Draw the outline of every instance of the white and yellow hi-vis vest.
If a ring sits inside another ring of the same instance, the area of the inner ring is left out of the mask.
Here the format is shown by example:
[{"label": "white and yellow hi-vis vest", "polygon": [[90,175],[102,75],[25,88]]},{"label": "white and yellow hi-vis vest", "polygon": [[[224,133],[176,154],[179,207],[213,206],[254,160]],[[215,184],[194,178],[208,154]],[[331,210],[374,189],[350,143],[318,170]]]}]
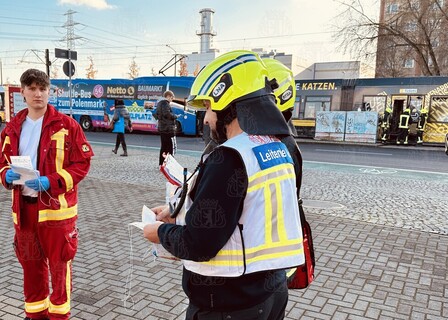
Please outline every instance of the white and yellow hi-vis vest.
[{"label": "white and yellow hi-vis vest", "polygon": [[246,132],[224,142],[223,146],[235,149],[241,156],[245,165],[248,176],[248,187],[243,210],[239,223],[229,240],[213,259],[203,262],[196,262],[188,260],[183,261],[185,268],[192,272],[206,276],[236,277],[246,274],[260,271],[290,268],[304,264],[303,242],[296,190],[295,174],[292,159],[285,145],[278,140],[265,136],[249,136]]}]

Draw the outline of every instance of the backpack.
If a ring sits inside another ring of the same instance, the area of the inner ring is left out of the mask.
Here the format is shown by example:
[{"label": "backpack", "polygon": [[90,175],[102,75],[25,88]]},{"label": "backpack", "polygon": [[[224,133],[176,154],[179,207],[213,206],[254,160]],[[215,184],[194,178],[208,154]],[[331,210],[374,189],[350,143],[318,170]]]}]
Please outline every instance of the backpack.
[{"label": "backpack", "polygon": [[303,240],[303,246],[305,258],[305,263],[302,265],[287,271],[287,284],[289,289],[303,289],[308,287],[314,279],[315,261],[312,233],[311,228],[309,224],[306,220],[302,204],[302,200],[299,198],[299,208],[300,218],[302,226]]}]

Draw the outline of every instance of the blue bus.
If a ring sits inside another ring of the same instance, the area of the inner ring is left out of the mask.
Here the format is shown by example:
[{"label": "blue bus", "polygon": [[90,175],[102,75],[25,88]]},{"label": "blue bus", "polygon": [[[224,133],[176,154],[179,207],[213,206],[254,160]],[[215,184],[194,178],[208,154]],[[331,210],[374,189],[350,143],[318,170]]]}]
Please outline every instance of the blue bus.
[{"label": "blue bus", "polygon": [[68,79],[52,79],[51,83],[49,103],[53,104],[59,111],[72,116],[79,122],[84,131],[89,131],[95,129],[108,129],[113,112],[115,99],[123,99],[130,114],[134,130],[157,132],[157,121],[153,115],[156,109],[156,105],[165,90],[172,90],[176,98],[171,104],[174,114],[181,115],[177,120],[177,134],[196,135],[198,126],[196,112],[188,108],[185,102],[195,77],[140,77],[133,79],[112,79],[108,80],[92,79],[72,79],[70,91]]}]

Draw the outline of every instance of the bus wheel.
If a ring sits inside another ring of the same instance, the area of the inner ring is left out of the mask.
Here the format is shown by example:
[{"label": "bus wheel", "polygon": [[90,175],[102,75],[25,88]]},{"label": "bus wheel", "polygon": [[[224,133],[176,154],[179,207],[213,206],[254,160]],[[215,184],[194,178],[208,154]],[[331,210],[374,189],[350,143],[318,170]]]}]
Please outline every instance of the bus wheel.
[{"label": "bus wheel", "polygon": [[182,130],[182,126],[180,122],[178,121],[176,121],[176,136],[178,135],[182,135],[183,131]]},{"label": "bus wheel", "polygon": [[80,124],[83,130],[86,131],[91,131],[93,127],[92,121],[89,116],[82,116],[80,119]]}]

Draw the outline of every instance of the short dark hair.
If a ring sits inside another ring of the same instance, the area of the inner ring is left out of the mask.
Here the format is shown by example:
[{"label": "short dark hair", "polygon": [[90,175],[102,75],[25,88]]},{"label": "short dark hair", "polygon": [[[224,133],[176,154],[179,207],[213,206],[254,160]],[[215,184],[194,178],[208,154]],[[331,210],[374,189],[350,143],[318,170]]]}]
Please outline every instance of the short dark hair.
[{"label": "short dark hair", "polygon": [[124,100],[122,99],[115,99],[115,103],[116,107],[118,105],[124,105]]},{"label": "short dark hair", "polygon": [[24,88],[25,86],[29,86],[35,83],[40,86],[43,86],[48,88],[50,86],[50,82],[49,78],[47,74],[37,69],[28,69],[21,75],[20,79],[21,87]]}]

